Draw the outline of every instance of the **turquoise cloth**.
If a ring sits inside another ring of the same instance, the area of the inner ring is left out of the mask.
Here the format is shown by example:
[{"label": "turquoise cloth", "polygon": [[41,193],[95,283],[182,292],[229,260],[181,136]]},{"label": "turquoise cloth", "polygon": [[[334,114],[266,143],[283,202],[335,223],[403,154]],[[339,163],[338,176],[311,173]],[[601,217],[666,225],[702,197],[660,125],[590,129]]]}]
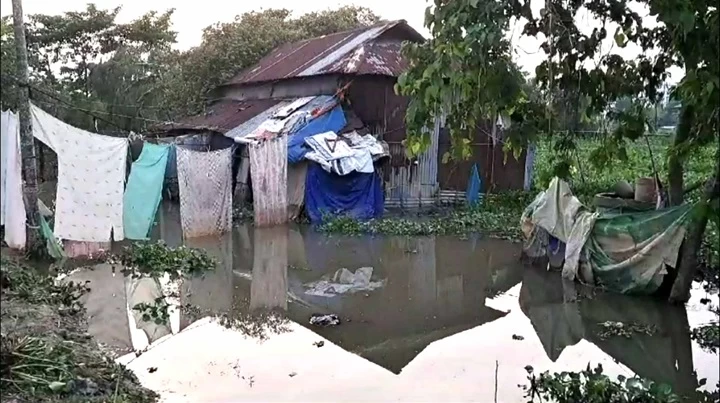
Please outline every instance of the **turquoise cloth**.
[{"label": "turquoise cloth", "polygon": [[134,240],[143,240],[147,239],[161,200],[161,195],[170,146],[152,144],[146,142],[138,159],[132,165],[124,196],[124,211],[123,220],[125,237]]}]

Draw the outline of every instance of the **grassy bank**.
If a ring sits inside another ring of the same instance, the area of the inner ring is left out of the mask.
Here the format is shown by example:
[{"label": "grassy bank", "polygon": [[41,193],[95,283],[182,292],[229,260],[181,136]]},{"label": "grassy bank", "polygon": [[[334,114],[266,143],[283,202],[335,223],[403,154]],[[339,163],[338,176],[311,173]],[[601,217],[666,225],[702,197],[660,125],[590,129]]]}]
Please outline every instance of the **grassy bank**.
[{"label": "grassy bank", "polygon": [[35,269],[9,257],[3,252],[2,262],[1,327],[2,340],[0,345],[2,381],[0,387],[1,401],[56,402],[115,402],[140,403],[157,401],[157,394],[142,387],[132,373],[114,362],[110,353],[103,350],[88,334],[84,309],[77,299],[86,291],[83,285],[65,284],[56,284],[52,276],[38,273]]}]

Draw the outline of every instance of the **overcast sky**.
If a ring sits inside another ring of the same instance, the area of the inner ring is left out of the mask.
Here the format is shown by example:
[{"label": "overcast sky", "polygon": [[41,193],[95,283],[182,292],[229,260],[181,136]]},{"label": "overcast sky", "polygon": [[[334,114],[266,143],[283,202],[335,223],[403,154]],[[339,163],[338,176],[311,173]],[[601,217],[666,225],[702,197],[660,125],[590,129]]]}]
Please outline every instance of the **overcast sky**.
[{"label": "overcast sky", "polygon": [[[429,32],[423,27],[424,11],[429,3],[425,0],[407,0],[403,1],[381,0],[315,0],[309,1],[287,0],[263,0],[259,1],[245,0],[228,1],[224,0],[179,1],[175,0],[93,0],[99,8],[113,8],[121,4],[122,9],[117,22],[127,22],[151,10],[160,11],[175,8],[173,19],[173,29],[178,32],[177,40],[179,49],[186,49],[200,44],[203,28],[217,22],[231,22],[235,16],[254,9],[266,8],[288,8],[298,15],[309,12],[335,8],[345,5],[359,5],[369,8],[386,20],[404,19],[414,28],[427,37]],[[511,33],[516,60],[523,69],[532,74],[544,56],[539,49],[539,42],[529,38],[520,38],[521,24],[515,24]],[[78,11],[85,8],[89,0],[23,0],[25,14],[59,14],[66,11]],[[0,0],[1,15],[12,15],[11,0]],[[579,29],[590,31],[593,24],[587,17],[579,16]],[[631,58],[637,55],[638,49],[618,49],[614,47],[612,51]],[[544,2],[533,1],[533,12],[538,13]],[[604,46],[606,52],[612,48],[612,35]],[[681,77],[677,71],[671,81],[676,81]],[[607,30],[612,33],[612,29]]]}]

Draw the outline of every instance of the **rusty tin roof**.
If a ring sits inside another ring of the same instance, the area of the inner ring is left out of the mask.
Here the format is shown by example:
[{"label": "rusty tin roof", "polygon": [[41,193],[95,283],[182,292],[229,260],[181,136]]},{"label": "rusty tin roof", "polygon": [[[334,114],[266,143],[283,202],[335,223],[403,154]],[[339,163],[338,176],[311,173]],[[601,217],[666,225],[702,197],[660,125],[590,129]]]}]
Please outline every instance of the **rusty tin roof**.
[{"label": "rusty tin roof", "polygon": [[400,54],[400,48],[403,41],[424,41],[423,37],[403,20],[381,23],[368,27],[323,36],[294,43],[282,45],[263,58],[259,63],[241,72],[224,85],[253,83],[278,80],[296,77],[330,74],[373,74],[391,76],[397,76],[406,68],[406,64]]},{"label": "rusty tin roof", "polygon": [[183,118],[176,122],[169,122],[155,126],[153,131],[166,132],[191,130],[198,131],[214,131],[224,134],[234,128],[257,115],[279,103],[279,100],[258,100],[246,101],[222,100],[209,105],[205,113]]}]

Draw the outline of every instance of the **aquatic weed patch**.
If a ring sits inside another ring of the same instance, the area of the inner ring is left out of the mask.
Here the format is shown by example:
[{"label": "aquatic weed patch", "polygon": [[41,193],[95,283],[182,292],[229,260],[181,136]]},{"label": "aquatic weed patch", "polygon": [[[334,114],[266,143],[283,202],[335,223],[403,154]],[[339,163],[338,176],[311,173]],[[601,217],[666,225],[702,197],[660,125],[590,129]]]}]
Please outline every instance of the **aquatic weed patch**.
[{"label": "aquatic weed patch", "polygon": [[123,265],[125,272],[134,276],[144,276],[159,277],[169,273],[171,279],[175,280],[182,277],[189,277],[203,274],[208,271],[213,270],[216,266],[216,261],[203,250],[181,246],[174,248],[168,247],[163,241],[154,243],[136,243],[123,249],[123,253],[108,258],[108,263]]},{"label": "aquatic weed patch", "polygon": [[140,313],[144,322],[153,322],[158,325],[168,324],[170,319],[169,308],[172,306],[167,302],[166,297],[162,296],[155,299],[153,303],[142,303],[136,304],[132,309]]},{"label": "aquatic weed patch", "polygon": [[[589,365],[585,370],[578,372],[543,373],[535,375],[531,366],[526,367],[529,385],[521,385],[525,393],[525,397],[530,399],[529,402],[544,402],[551,401],[559,403],[604,403],[608,402],[621,403],[678,403],[684,401],[691,401],[699,403],[708,403],[716,401],[716,392],[697,391],[691,396],[681,396],[672,391],[672,386],[637,377],[627,378],[621,375],[613,379],[604,374],[602,364],[592,369]],[[705,381],[700,381],[701,386]]]},{"label": "aquatic weed patch", "polygon": [[600,328],[598,335],[603,340],[613,337],[620,337],[631,338],[636,335],[642,334],[651,336],[655,334],[658,330],[656,326],[637,323],[627,323],[610,321],[606,321],[598,324]]},{"label": "aquatic weed patch", "polygon": [[77,300],[85,289],[83,285],[56,284],[52,278],[37,273],[32,267],[2,259],[3,282],[0,329],[0,370],[1,374],[0,393],[3,401],[54,402],[80,401],[85,402],[136,402],[141,403],[157,401],[157,394],[141,387],[134,375],[118,364],[95,343],[87,332],[83,307]]},{"label": "aquatic weed patch", "polygon": [[720,352],[720,323],[713,323],[698,327],[691,330],[691,339],[695,340],[702,348],[708,351],[716,353]]},{"label": "aquatic weed patch", "polygon": [[512,240],[521,240],[521,234],[519,226],[520,217],[523,210],[530,201],[530,194],[521,192],[510,192],[496,195],[487,195],[482,206],[475,208],[462,208],[440,216],[426,217],[418,219],[398,217],[361,221],[346,216],[332,217],[327,218],[319,227],[321,231],[329,233],[339,233],[349,235],[374,234],[410,236],[445,235],[464,235],[474,233],[485,233],[494,237]]}]

